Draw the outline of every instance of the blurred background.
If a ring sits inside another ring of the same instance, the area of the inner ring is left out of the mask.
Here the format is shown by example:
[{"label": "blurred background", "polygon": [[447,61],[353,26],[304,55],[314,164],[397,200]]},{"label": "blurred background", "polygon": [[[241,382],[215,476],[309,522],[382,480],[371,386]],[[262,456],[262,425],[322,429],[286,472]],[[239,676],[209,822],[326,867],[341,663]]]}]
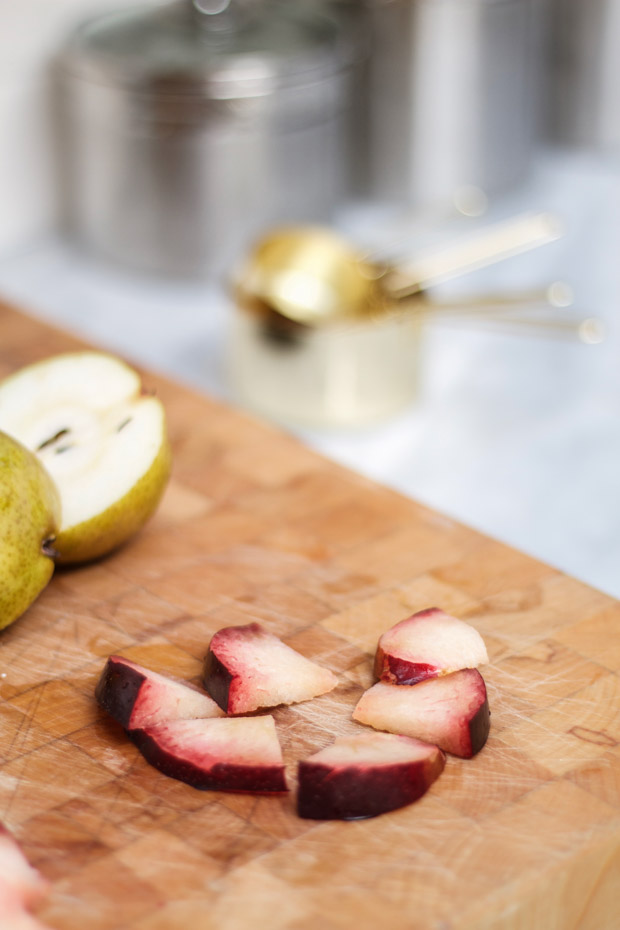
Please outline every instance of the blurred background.
[{"label": "blurred background", "polygon": [[147,0],[126,6],[118,0],[21,0],[0,9],[0,297],[134,360],[284,425],[323,453],[620,597],[620,337],[617,323],[620,270],[620,0]]}]

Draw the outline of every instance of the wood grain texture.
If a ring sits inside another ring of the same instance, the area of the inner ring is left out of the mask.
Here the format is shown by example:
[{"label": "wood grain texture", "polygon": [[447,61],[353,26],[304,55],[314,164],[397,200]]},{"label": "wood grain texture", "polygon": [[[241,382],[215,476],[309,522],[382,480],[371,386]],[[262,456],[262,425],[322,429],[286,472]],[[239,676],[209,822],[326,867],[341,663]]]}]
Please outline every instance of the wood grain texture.
[{"label": "wood grain texture", "polygon": [[[563,574],[321,458],[278,430],[151,375],[144,378],[166,404],[175,456],[173,478],[157,516],[125,548],[95,565],[59,572],[32,608],[0,637],[0,817],[16,835],[31,860],[53,883],[53,894],[39,915],[55,930],[246,930],[251,927],[298,930],[348,930],[390,926],[417,930],[615,930],[620,924],[620,650],[620,604]],[[377,819],[344,824],[301,821],[294,814],[294,799],[198,792],[151,769],[124,735],[95,705],[93,689],[108,653],[117,652],[162,673],[197,683],[210,636],[223,625],[256,621],[341,677],[337,690],[306,704],[275,710],[276,721],[291,777],[295,760],[324,746],[337,734],[357,729],[349,715],[362,690],[372,682],[372,656],[379,633],[408,614],[434,604],[472,622],[487,641],[492,664],[485,671],[492,712],[492,735],[482,753],[470,762],[449,757],[445,772],[420,803]],[[3,306],[0,310],[0,377],[34,359],[79,346],[79,342]]]}]

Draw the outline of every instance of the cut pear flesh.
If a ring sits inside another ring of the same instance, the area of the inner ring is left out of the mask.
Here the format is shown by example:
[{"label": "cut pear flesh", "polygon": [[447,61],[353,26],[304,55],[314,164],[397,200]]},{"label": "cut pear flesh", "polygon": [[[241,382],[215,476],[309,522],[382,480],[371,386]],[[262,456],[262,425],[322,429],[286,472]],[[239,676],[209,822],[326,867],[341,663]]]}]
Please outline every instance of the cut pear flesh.
[{"label": "cut pear flesh", "polygon": [[64,433],[48,445],[35,447],[56,482],[63,502],[62,526],[63,530],[86,522],[109,508],[130,491],[151,466],[161,447],[164,429],[163,412],[160,402],[153,398],[143,398],[124,402],[97,416],[86,416],[91,412],[75,408],[63,411]]},{"label": "cut pear flesh", "polygon": [[58,487],[62,504],[61,528],[55,547],[64,561],[81,561],[97,557],[114,548],[135,532],[153,512],[163,492],[169,473],[170,461],[164,410],[157,398],[142,395],[139,375],[119,359],[99,352],[82,352],[56,356],[23,369],[0,384],[0,428],[18,439],[39,456]]}]

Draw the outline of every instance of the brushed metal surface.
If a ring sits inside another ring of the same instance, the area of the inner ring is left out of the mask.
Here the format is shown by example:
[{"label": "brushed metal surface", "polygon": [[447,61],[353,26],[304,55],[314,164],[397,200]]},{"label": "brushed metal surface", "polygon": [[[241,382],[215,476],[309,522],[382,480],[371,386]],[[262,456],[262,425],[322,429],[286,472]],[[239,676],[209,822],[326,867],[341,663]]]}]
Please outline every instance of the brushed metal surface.
[{"label": "brushed metal surface", "polygon": [[387,199],[404,198],[417,205],[448,208],[464,189],[478,189],[488,196],[503,191],[523,179],[530,164],[535,118],[536,45],[533,34],[532,0],[375,0],[371,5],[373,45],[370,64],[370,107],[369,184],[372,194]]},{"label": "brushed metal surface", "polygon": [[266,49],[264,54],[243,49],[206,47],[204,61],[197,60],[196,47],[188,48],[186,64],[181,41],[167,53],[174,62],[149,62],[137,47],[134,62],[125,51],[116,70],[114,56],[87,45],[88,34],[79,35],[60,56],[56,68],[56,94],[66,219],[73,237],[92,251],[141,269],[184,275],[208,275],[225,270],[259,231],[277,221],[326,221],[345,196],[347,180],[345,119],[351,87],[351,62],[343,60],[326,27],[324,40],[315,36],[304,52]]},{"label": "brushed metal surface", "polygon": [[620,110],[618,92],[620,81],[620,0],[550,0],[550,114],[551,131],[554,139],[563,143],[616,154],[620,153]]}]

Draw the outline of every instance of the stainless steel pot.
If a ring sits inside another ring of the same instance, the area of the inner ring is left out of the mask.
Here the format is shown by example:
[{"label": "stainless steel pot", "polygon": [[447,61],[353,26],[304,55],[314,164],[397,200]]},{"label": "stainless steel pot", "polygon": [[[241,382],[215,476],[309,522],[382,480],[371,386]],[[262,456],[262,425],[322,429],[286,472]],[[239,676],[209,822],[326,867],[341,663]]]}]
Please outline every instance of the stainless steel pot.
[{"label": "stainless steel pot", "polygon": [[348,163],[346,119],[358,46],[347,29],[349,21],[327,0],[291,4],[288,0],[187,0],[160,7],[149,7],[94,19],[77,29],[55,63],[64,193],[69,228],[75,239],[99,253],[140,268],[176,274],[207,275],[225,270],[264,226],[283,221],[326,221],[347,195]]},{"label": "stainless steel pot", "polygon": [[618,156],[620,152],[620,106],[618,89],[620,84],[620,0],[547,0],[549,7],[550,60],[549,69],[551,84],[549,121],[553,140]]},{"label": "stainless steel pot", "polygon": [[529,168],[535,119],[537,64],[533,0],[368,0],[371,20],[369,190],[372,195],[431,208],[472,207],[484,204],[485,198],[519,183]]}]

